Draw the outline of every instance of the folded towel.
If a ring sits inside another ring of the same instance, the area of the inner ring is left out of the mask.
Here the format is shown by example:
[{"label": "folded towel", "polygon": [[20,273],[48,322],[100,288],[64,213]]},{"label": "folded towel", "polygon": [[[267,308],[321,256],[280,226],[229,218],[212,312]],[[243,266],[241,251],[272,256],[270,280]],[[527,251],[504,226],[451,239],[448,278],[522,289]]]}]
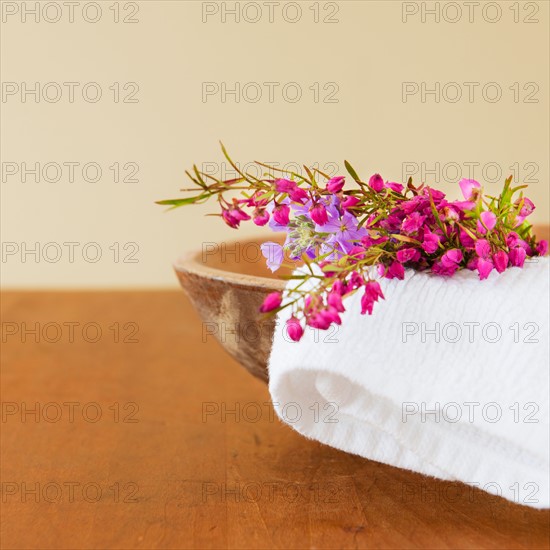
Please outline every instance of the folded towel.
[{"label": "folded towel", "polygon": [[[342,325],[325,332],[307,328],[300,343],[291,342],[284,330],[276,329],[269,365],[269,386],[274,406],[280,418],[302,434],[339,449],[377,461],[442,479],[461,481],[510,500],[537,508],[549,508],[549,258],[542,258],[525,264],[524,269],[512,268],[501,274],[493,272],[486,281],[479,281],[476,273],[464,270],[449,279],[408,270],[404,281],[385,280],[381,283],[386,299],[376,304],[373,316],[360,315],[360,292],[346,299]],[[288,313],[284,309],[277,320],[281,327]]]}]

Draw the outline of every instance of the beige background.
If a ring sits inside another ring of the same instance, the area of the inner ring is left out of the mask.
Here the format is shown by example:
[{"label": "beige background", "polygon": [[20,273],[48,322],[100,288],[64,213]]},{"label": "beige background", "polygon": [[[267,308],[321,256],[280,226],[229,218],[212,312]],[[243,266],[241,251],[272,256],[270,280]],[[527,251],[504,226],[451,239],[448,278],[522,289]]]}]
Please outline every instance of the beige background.
[{"label": "beige background", "polygon": [[[176,286],[170,264],[182,251],[201,247],[201,243],[239,237],[216,218],[204,218],[204,214],[217,211],[215,203],[166,213],[152,201],[177,196],[179,187],[187,186],[183,171],[194,163],[222,163],[217,139],[222,139],[236,158],[244,163],[255,159],[273,162],[338,163],[348,158],[365,177],[377,170],[387,179],[402,181],[404,162],[446,167],[453,177],[452,162],[461,166],[463,177],[468,175],[467,163],[479,163],[474,176],[495,193],[501,184],[484,181],[482,166],[491,180],[497,167],[505,178],[517,162],[519,180],[531,179],[529,195],[538,206],[533,221],[549,222],[549,101],[549,2],[519,2],[519,22],[514,22],[513,2],[497,2],[502,12],[498,22],[487,22],[498,13],[480,2],[470,23],[465,4],[459,22],[446,22],[456,14],[442,1],[439,24],[431,14],[422,22],[422,5],[433,9],[435,2],[406,3],[409,10],[420,10],[404,23],[402,1],[299,2],[303,15],[293,24],[282,17],[294,18],[297,10],[286,1],[274,7],[273,23],[264,2],[253,2],[237,23],[230,14],[223,23],[221,10],[203,22],[203,9],[215,9],[213,2],[177,1],[99,2],[103,13],[95,24],[83,20],[82,3],[76,7],[72,24],[65,7],[60,22],[22,20],[23,3],[2,2],[1,73],[5,93],[13,83],[79,82],[73,104],[69,102],[67,86],[59,102],[35,101],[32,96],[2,94],[2,239],[5,252],[17,245],[19,253],[2,257],[2,280],[4,287],[117,287]],[[5,173],[24,162],[28,165],[71,162],[100,164],[102,176],[97,183],[85,181],[78,167],[71,183],[66,168],[59,182],[36,181]],[[428,96],[423,104],[419,94],[402,101],[402,82],[448,83],[479,82],[472,104],[466,97],[456,103]],[[201,98],[203,82],[259,83],[265,93],[256,104],[228,96],[224,104],[218,95]],[[54,263],[21,254],[22,246],[31,247],[59,242],[63,255]],[[138,83],[137,103],[114,103],[111,87],[115,83]],[[138,164],[137,183],[114,182],[111,167],[114,162]],[[336,103],[315,102],[310,86],[318,81],[322,90],[324,83],[337,83]],[[283,100],[280,91],[284,83],[298,82],[304,96],[294,104]],[[97,81],[104,95],[94,104],[81,99],[82,84]],[[499,83],[503,97],[493,104],[483,99],[481,87],[489,81]],[[82,259],[83,244],[96,241],[104,254],[96,264]],[[136,23],[114,23],[113,4],[124,18],[137,8]],[[529,81],[538,84],[537,104],[523,101],[534,88],[522,89]],[[139,245],[135,264],[121,261],[135,246],[122,250],[128,242]],[[273,103],[269,103],[264,82],[279,82]],[[240,234],[270,234],[249,224]],[[456,184],[438,182],[449,193],[458,194]],[[76,242],[73,263],[64,242]],[[262,8],[262,20],[252,24],[256,6]],[[519,103],[509,86],[520,83]],[[114,262],[115,242],[122,249],[119,262]],[[321,21],[315,24],[312,7],[319,10]],[[56,18],[55,5],[45,17]],[[326,17],[339,22],[322,23]],[[434,184],[433,174],[424,179]]]}]

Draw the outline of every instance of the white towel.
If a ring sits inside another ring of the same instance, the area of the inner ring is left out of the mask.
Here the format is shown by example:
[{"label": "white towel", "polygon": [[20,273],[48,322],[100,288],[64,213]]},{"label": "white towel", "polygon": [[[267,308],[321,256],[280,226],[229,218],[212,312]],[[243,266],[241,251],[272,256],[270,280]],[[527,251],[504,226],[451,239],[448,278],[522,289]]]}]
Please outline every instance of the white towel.
[{"label": "white towel", "polygon": [[486,281],[478,281],[477,273],[464,270],[449,279],[408,270],[404,281],[385,280],[381,283],[386,299],[375,304],[373,316],[360,316],[361,291],[344,301],[343,325],[325,332],[307,328],[300,343],[292,343],[282,328],[288,311],[279,313],[269,364],[269,386],[274,406],[280,418],[302,434],[339,449],[377,461],[442,479],[461,481],[523,505],[539,508],[549,508],[549,258],[542,258],[526,263],[524,269],[512,268],[500,275],[493,271]]}]

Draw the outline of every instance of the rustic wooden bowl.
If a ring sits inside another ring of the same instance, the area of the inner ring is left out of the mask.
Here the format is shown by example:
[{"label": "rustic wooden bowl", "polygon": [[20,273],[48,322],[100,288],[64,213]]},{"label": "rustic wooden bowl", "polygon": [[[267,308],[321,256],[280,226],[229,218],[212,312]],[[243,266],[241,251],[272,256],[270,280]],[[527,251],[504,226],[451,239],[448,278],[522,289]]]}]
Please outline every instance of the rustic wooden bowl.
[{"label": "rustic wooden bowl", "polygon": [[253,375],[268,382],[267,366],[275,325],[275,318],[258,312],[266,295],[271,292],[284,290],[285,282],[269,271],[260,250],[260,244],[268,240],[279,240],[276,238],[203,245],[203,250],[185,255],[178,260],[174,267],[181,285],[203,320],[203,342],[215,336],[228,353],[249,371]]},{"label": "rustic wooden bowl", "polygon": [[[270,240],[282,242],[279,237],[271,235],[269,239],[229,242],[215,245],[211,243],[203,245],[203,250],[185,255],[178,260],[174,267],[181,285],[203,320],[203,342],[215,336],[229,354],[248,370],[253,375],[267,382],[268,378],[267,366],[275,325],[275,319],[259,312],[259,307],[268,293],[284,289],[285,282],[277,277],[283,270],[274,275],[266,268],[264,259],[259,248],[261,243]],[[541,238],[547,239],[550,232],[549,226],[538,226],[534,232]]]}]

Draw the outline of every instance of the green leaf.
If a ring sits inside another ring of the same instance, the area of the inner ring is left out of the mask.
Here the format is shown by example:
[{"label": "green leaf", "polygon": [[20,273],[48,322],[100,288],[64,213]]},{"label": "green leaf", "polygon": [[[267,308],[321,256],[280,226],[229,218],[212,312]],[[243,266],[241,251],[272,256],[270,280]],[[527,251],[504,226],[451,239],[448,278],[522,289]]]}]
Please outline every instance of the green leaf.
[{"label": "green leaf", "polygon": [[345,168],[346,168],[348,172],[357,183],[362,183],[358,175],[354,169],[351,165],[346,159],[344,162]]},{"label": "green leaf", "polygon": [[207,194],[202,194],[197,196],[185,198],[170,199],[158,201],[156,201],[156,204],[167,206],[172,206],[170,207],[175,208],[186,205],[197,203],[198,201],[207,199],[210,196]]}]

